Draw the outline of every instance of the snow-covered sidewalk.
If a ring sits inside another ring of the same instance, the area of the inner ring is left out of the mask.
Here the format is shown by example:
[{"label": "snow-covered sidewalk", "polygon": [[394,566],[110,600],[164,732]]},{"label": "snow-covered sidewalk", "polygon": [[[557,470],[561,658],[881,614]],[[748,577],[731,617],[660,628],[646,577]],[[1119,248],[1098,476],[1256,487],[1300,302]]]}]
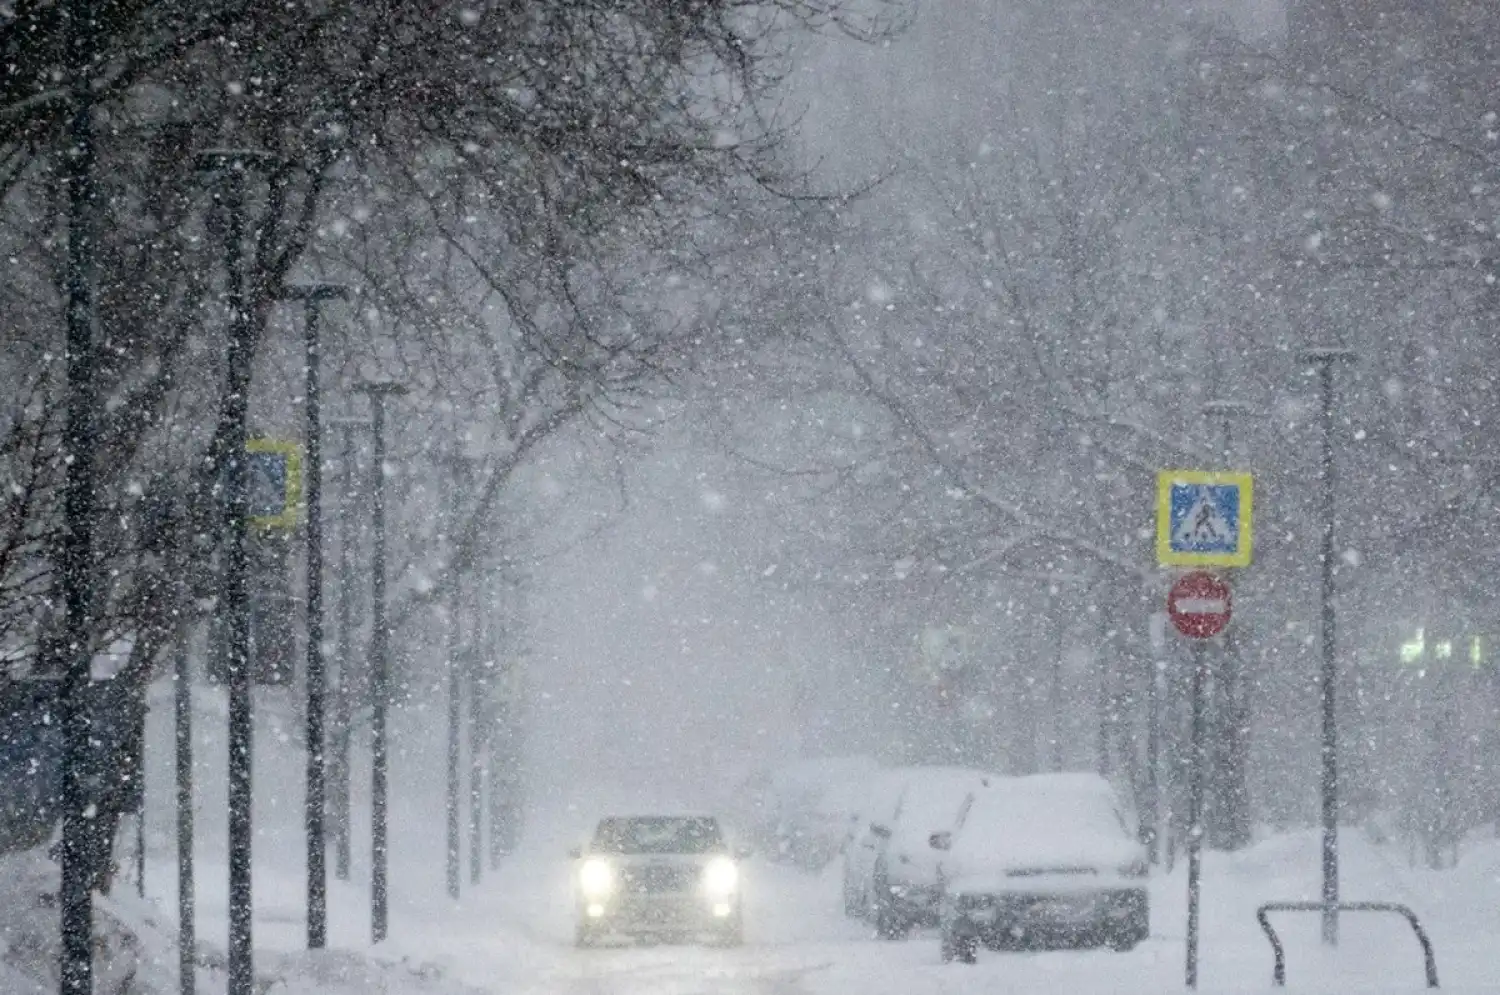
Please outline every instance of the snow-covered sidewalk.
[{"label": "snow-covered sidewalk", "polygon": [[[59,917],[56,902],[58,868],[41,849],[0,857],[0,991],[7,995],[54,995],[58,989]],[[257,991],[266,995],[475,995],[475,989],[451,981],[432,964],[373,957],[364,951],[331,950],[318,952],[259,950],[256,963]],[[156,902],[140,899],[123,884],[118,894],[95,900],[96,973],[96,995],[174,995],[178,990],[176,928]],[[203,993],[224,992],[226,985],[222,942],[198,944],[197,987]]]}]

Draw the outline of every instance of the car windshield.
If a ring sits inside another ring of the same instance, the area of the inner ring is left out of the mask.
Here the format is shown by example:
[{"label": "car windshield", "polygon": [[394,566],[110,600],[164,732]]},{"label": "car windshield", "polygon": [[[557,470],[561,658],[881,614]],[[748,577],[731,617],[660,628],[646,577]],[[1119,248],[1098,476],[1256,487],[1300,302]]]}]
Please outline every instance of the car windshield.
[{"label": "car windshield", "polygon": [[634,854],[699,854],[712,852],[723,847],[723,839],[716,820],[708,817],[633,817],[604,819],[598,825],[591,847],[596,852],[625,855]]}]

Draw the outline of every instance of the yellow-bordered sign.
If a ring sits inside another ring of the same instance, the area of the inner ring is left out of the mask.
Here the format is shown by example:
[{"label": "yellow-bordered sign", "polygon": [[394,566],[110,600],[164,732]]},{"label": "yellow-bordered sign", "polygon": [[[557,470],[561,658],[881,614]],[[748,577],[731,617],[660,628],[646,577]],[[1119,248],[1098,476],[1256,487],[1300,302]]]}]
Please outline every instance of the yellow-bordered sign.
[{"label": "yellow-bordered sign", "polygon": [[246,475],[249,520],[253,525],[267,529],[290,529],[295,527],[299,518],[302,495],[302,449],[296,442],[268,439],[251,439],[246,443],[247,459]]},{"label": "yellow-bordered sign", "polygon": [[1253,493],[1252,474],[1244,472],[1218,472],[1183,470],[1163,470],[1158,473],[1157,508],[1157,550],[1159,563],[1169,566],[1199,566],[1244,567],[1250,564],[1252,555]]}]

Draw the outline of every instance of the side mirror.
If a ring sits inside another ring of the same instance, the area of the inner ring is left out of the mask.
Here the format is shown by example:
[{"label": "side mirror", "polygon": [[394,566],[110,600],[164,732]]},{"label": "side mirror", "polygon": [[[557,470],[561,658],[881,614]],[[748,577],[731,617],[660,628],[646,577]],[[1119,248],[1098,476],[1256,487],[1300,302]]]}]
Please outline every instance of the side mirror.
[{"label": "side mirror", "polygon": [[577,845],[570,847],[568,853],[570,858],[576,860],[582,858],[582,847]]},{"label": "side mirror", "polygon": [[872,823],[869,829],[873,835],[881,839],[886,840],[890,839],[892,835],[892,831],[889,827],[882,824]]},{"label": "side mirror", "polygon": [[952,836],[951,832],[943,831],[932,833],[929,837],[929,845],[932,849],[945,852],[951,850],[952,842]]}]

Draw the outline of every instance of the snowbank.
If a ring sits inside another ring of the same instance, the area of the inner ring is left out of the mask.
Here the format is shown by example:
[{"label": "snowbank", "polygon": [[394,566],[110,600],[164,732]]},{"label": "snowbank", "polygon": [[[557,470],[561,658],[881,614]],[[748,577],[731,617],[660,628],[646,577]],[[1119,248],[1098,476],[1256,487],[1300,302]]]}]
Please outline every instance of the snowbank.
[{"label": "snowbank", "polygon": [[[56,901],[58,866],[40,849],[0,857],[0,991],[7,995],[52,995],[58,990],[59,916]],[[382,962],[358,953],[341,951],[274,953],[257,952],[256,971],[261,991],[275,995],[474,995],[476,990],[449,980],[440,969],[428,963]],[[133,895],[95,898],[95,990],[98,995],[173,995],[177,992],[175,928],[153,903],[139,900]],[[201,944],[197,953],[199,991],[222,992],[226,984],[223,952]]]}]

